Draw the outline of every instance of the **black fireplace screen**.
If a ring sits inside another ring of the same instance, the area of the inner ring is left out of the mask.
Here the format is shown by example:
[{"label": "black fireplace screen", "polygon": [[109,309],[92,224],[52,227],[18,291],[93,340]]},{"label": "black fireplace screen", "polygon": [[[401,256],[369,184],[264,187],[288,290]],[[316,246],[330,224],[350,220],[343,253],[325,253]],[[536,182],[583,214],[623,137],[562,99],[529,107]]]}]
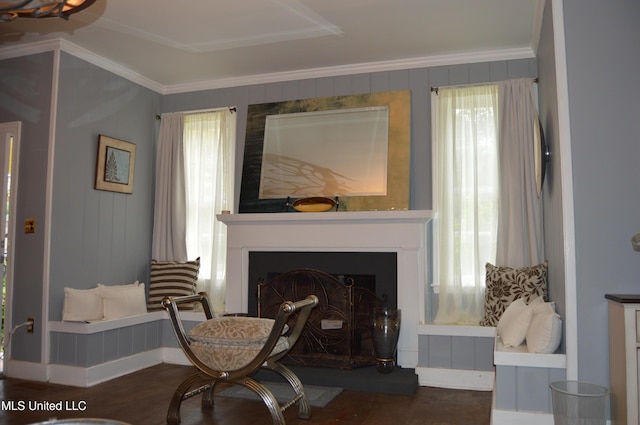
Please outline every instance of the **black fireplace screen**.
[{"label": "black fireplace screen", "polygon": [[278,307],[283,301],[291,300],[296,301],[312,294],[319,298],[319,305],[313,310],[299,341],[289,352],[283,363],[298,365],[330,367],[344,369],[371,365],[375,363],[375,355],[371,335],[371,322],[373,309],[383,303],[371,289],[356,285],[353,278],[347,278],[342,282],[327,273],[311,269],[297,269],[281,274],[267,282],[260,278],[258,284],[258,317],[275,318]]}]

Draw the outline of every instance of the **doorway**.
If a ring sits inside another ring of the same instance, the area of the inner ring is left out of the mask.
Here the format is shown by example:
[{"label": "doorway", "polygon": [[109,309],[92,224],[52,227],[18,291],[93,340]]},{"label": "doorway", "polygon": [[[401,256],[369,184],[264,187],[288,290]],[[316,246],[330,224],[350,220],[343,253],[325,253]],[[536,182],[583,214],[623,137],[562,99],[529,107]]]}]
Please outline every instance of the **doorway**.
[{"label": "doorway", "polygon": [[7,350],[11,335],[11,298],[13,283],[13,270],[15,231],[18,167],[21,122],[10,122],[8,123],[0,123],[0,251],[1,295],[1,337],[2,343],[0,347],[0,376],[4,376],[4,368],[5,350]]}]

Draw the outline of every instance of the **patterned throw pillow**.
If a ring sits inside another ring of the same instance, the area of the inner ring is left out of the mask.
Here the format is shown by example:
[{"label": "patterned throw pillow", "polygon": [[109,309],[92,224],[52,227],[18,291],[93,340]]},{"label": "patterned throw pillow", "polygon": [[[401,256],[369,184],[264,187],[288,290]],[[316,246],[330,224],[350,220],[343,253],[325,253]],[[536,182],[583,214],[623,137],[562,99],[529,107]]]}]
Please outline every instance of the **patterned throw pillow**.
[{"label": "patterned throw pillow", "polygon": [[[200,262],[200,257],[195,260],[186,262],[168,261],[163,262],[154,260],[151,261],[151,269],[149,287],[149,294],[147,306],[148,311],[162,310],[161,300],[166,296],[183,296],[195,294]],[[180,310],[193,310],[194,303],[180,304]]]},{"label": "patterned throw pillow", "polygon": [[497,326],[499,320],[502,314],[510,304],[518,298],[522,298],[524,302],[528,304],[534,299],[541,296],[546,299],[547,289],[547,274],[548,264],[545,262],[534,266],[519,268],[514,268],[502,266],[495,266],[489,263],[486,264],[485,314],[484,318],[480,322],[480,326]]}]

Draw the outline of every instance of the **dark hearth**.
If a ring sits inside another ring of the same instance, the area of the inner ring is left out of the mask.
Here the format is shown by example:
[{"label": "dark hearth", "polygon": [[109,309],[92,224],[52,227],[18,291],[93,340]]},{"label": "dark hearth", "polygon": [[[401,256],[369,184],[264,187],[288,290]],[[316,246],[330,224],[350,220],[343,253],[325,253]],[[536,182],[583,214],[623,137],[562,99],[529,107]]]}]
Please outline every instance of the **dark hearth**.
[{"label": "dark hearth", "polygon": [[357,286],[354,279],[348,278],[343,282],[326,273],[311,269],[296,269],[279,275],[267,282],[260,281],[258,285],[258,317],[274,318],[279,305],[284,301],[302,299],[311,294],[318,296],[319,304],[312,312],[298,344],[292,348],[283,363],[305,366],[331,367],[345,369],[371,365],[375,363],[375,353],[371,336],[371,315],[374,308],[383,304],[373,291],[363,286]]}]

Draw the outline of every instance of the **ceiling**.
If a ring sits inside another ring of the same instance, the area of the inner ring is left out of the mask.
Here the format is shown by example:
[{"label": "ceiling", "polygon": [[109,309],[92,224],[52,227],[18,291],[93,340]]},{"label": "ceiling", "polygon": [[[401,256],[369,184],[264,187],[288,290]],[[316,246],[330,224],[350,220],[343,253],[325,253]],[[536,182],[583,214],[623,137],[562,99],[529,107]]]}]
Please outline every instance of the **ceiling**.
[{"label": "ceiling", "polygon": [[208,83],[220,86],[239,79],[261,78],[265,82],[278,76],[331,75],[369,70],[386,70],[452,63],[469,62],[533,56],[536,50],[544,0],[246,0],[226,2],[207,0],[134,0],[97,0],[95,4],[66,21],[59,19],[22,19],[0,24],[0,54],[21,44],[63,39],[63,44],[165,88],[186,87]]}]

